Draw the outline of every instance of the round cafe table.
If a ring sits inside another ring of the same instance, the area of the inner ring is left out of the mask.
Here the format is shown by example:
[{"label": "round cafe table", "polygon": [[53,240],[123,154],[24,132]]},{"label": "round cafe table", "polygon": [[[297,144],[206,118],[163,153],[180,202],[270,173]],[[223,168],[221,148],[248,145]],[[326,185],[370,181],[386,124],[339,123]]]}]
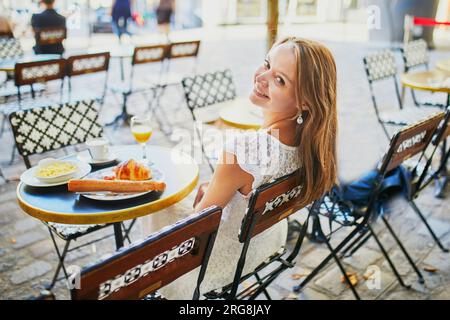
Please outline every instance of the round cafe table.
[{"label": "round cafe table", "polygon": [[[182,200],[194,189],[198,181],[199,169],[194,159],[188,155],[177,150],[159,146],[148,145],[147,152],[149,159],[154,162],[153,166],[162,172],[166,186],[165,192],[160,193],[152,192],[136,198],[126,200],[106,201],[92,200],[67,190],[67,184],[61,186],[40,188],[28,186],[21,181],[17,188],[17,195],[19,206],[28,214],[43,221],[67,224],[93,224],[114,223],[114,228],[117,249],[123,246],[123,236],[120,222],[147,215],[168,207]],[[138,145],[118,146],[111,147],[112,152],[117,155],[119,161],[130,159],[131,154],[141,158],[142,148]],[[72,155],[64,159],[76,159],[76,155]]]},{"label": "round cafe table", "polygon": [[260,108],[254,105],[250,102],[248,98],[238,98],[233,100],[228,101],[217,104],[217,107],[220,107],[219,115],[221,120],[227,125],[241,129],[258,129],[262,126],[263,122],[263,116]]},{"label": "round cafe table", "polygon": [[46,61],[56,59],[60,59],[61,57],[60,55],[56,54],[41,54],[37,55],[29,55],[21,57],[8,59],[5,59],[0,62],[0,71],[11,72],[13,72],[15,68],[15,64],[18,63],[26,63],[31,62]]},{"label": "round cafe table", "polygon": [[436,68],[443,71],[450,73],[450,59],[446,59],[448,60],[441,60],[436,63]]}]

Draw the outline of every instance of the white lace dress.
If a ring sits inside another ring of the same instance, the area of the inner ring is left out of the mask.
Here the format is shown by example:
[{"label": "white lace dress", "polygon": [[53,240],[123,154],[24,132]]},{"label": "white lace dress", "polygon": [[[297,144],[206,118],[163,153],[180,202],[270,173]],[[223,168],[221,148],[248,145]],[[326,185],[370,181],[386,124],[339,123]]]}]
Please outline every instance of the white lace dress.
[{"label": "white lace dress", "polygon": [[[225,143],[224,151],[235,155],[240,167],[254,177],[253,189],[276,178],[286,175],[298,169],[298,148],[285,145],[264,130],[243,132]],[[239,257],[243,246],[238,240],[238,233],[248,205],[249,196],[244,196],[240,192],[236,192],[229,203],[223,209],[222,218],[212,253],[209,262],[206,274],[201,286],[201,294],[220,288],[232,282]],[[285,245],[287,234],[287,223],[285,219],[252,239],[247,255],[243,274],[248,273]],[[179,203],[169,208],[147,217],[150,229],[145,232],[151,232],[173,223],[188,215],[193,213],[192,203]],[[191,299],[196,285],[199,267],[161,289],[160,292],[169,299]]]}]

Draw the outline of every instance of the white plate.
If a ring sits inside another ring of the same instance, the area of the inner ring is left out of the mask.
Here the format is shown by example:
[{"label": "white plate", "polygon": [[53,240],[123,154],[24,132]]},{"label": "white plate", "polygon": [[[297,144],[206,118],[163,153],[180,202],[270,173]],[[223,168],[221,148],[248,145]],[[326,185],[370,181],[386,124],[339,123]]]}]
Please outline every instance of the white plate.
[{"label": "white plate", "polygon": [[[102,192],[93,192],[85,193],[81,192],[77,194],[82,195],[87,198],[95,200],[106,201],[113,201],[129,199],[139,197],[146,194],[153,192],[154,191],[146,191],[148,192],[134,193],[124,193]],[[93,172],[90,174],[84,177],[84,179],[103,179],[104,176],[113,175],[115,174],[112,170],[113,166],[109,168],[107,168]],[[162,172],[158,169],[151,167],[152,174],[152,178],[149,180],[164,181],[164,176]]]},{"label": "white plate", "polygon": [[92,165],[105,165],[113,162],[117,160],[117,155],[111,152],[110,153],[108,158],[103,160],[93,160],[88,150],[86,150],[77,154],[78,161],[79,160],[83,162],[88,163]]},{"label": "white plate", "polygon": [[62,185],[66,184],[71,179],[79,179],[90,173],[91,169],[90,165],[86,163],[77,161],[78,170],[75,174],[66,180],[54,183],[47,183],[43,182],[36,178],[34,174],[37,169],[37,166],[31,168],[26,171],[20,176],[20,180],[27,185],[35,187],[49,187]]}]

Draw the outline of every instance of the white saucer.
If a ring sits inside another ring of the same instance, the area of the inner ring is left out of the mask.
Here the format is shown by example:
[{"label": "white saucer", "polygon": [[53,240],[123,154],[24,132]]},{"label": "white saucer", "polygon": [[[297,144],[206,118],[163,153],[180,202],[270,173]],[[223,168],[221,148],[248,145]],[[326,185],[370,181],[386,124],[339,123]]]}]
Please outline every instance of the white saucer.
[{"label": "white saucer", "polygon": [[68,180],[73,179],[79,179],[90,173],[92,167],[88,164],[83,162],[77,162],[78,169],[74,175],[66,180],[55,183],[45,183],[41,181],[34,176],[37,166],[31,168],[26,171],[20,176],[20,180],[27,185],[34,187],[49,187],[62,185],[67,184]]},{"label": "white saucer", "polygon": [[113,162],[117,160],[117,155],[111,152],[110,151],[109,155],[107,159],[97,160],[92,159],[92,158],[88,150],[86,150],[77,154],[77,159],[85,163],[88,163],[92,165],[105,165]]}]

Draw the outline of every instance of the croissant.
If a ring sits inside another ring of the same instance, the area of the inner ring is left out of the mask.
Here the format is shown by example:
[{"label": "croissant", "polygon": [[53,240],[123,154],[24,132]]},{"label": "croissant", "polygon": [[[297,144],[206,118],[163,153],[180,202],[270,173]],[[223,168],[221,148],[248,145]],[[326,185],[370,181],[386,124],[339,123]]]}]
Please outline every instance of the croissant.
[{"label": "croissant", "polygon": [[121,180],[125,180],[138,181],[147,180],[151,178],[151,170],[142,164],[132,159],[130,159],[116,166],[113,170],[116,176],[116,179]]}]

